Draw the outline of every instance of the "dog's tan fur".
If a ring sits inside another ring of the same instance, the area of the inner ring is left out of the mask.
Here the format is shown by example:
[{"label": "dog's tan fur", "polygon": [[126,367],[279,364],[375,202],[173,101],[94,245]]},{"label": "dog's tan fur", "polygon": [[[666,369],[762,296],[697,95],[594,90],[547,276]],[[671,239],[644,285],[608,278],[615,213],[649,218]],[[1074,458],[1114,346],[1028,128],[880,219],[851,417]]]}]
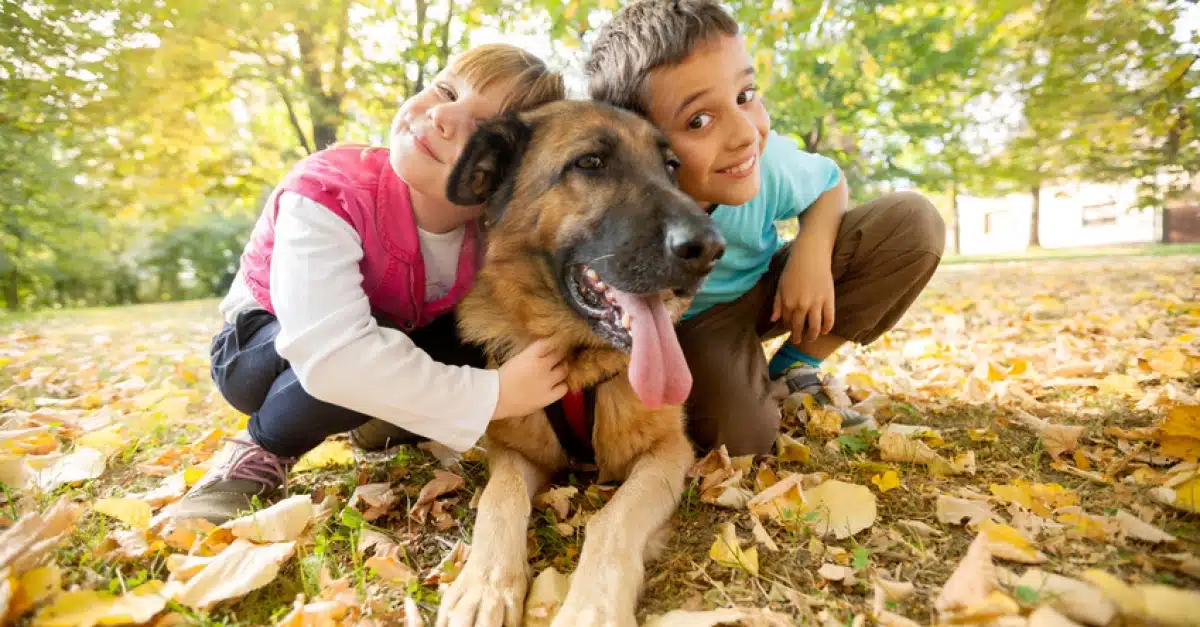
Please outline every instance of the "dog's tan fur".
[{"label": "dog's tan fur", "polygon": [[[570,154],[586,128],[603,127],[617,131],[623,143],[645,154],[646,162],[661,165],[661,156],[649,138],[650,127],[599,109],[563,103],[534,112],[536,124],[545,125],[528,149],[503,219],[490,231],[487,257],[475,287],[459,307],[460,327],[466,340],[483,344],[492,363],[500,363],[540,337],[568,350],[568,385],[574,389],[598,384],[593,440],[601,481],[624,481],[612,499],[587,525],[585,542],[568,596],[553,624],[557,626],[634,625],[648,543],[667,522],[678,504],[694,453],[685,435],[682,409],[676,405],[650,411],[639,401],[627,378],[628,355],[601,341],[561,297],[546,252],[585,234],[584,229],[596,216],[580,200],[582,194],[623,194],[619,184],[578,188],[562,184],[532,203],[530,196],[562,154]],[[569,464],[543,412],[529,416],[492,422],[486,433],[490,478],[480,499],[471,555],[463,571],[443,596],[438,625],[519,625],[528,581],[526,538],[532,499],[553,472]],[[678,320],[688,303],[665,292],[669,311]]]}]

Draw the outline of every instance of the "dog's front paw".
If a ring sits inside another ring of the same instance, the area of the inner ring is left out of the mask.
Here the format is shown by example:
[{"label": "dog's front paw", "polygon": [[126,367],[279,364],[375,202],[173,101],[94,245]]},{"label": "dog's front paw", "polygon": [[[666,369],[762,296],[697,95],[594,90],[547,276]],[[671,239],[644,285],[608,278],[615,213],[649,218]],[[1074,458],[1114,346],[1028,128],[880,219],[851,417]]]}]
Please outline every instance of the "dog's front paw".
[{"label": "dog's front paw", "polygon": [[638,627],[635,615],[630,613],[626,616],[621,615],[613,605],[611,601],[597,598],[574,602],[570,598],[556,615],[550,627]]},{"label": "dog's front paw", "polygon": [[504,560],[484,560],[482,554],[479,559],[469,559],[463,571],[443,594],[438,613],[436,627],[520,627],[522,620],[524,600],[528,585],[528,574],[523,563],[508,563]]}]

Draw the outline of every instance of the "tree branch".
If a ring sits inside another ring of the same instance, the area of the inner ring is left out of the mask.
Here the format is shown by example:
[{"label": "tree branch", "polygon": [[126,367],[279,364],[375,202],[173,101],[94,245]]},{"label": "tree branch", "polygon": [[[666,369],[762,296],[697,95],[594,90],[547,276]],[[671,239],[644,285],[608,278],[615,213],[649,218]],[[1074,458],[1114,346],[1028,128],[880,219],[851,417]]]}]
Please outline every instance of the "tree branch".
[{"label": "tree branch", "polygon": [[313,150],[307,138],[296,114],[294,106],[291,99],[283,85],[277,81],[274,84],[287,110],[289,121],[298,138],[300,145],[304,149],[306,154],[312,154]]}]

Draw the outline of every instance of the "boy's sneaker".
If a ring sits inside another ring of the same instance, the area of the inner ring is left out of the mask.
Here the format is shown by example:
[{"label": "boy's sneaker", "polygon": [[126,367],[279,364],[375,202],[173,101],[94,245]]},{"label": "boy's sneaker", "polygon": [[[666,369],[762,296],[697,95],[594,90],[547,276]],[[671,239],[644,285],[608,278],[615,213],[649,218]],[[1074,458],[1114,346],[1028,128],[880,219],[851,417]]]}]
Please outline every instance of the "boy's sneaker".
[{"label": "boy's sneaker", "polygon": [[373,418],[359,427],[350,432],[349,437],[353,444],[365,451],[377,451],[401,444],[414,444],[428,439],[418,435],[385,421]]},{"label": "boy's sneaker", "polygon": [[842,425],[844,429],[858,426],[867,422],[871,418],[851,408],[841,408],[833,407],[831,398],[825,393],[820,368],[805,366],[795,366],[786,371],[781,378],[788,388],[789,394],[801,392],[811,395],[818,406],[827,407],[836,411],[842,415]]},{"label": "boy's sneaker", "polygon": [[228,441],[226,448],[219,453],[221,460],[177,503],[174,519],[203,518],[217,526],[252,509],[253,496],[268,498],[282,488],[286,494],[287,472],[298,460],[274,455],[251,441],[248,435],[244,432]]}]

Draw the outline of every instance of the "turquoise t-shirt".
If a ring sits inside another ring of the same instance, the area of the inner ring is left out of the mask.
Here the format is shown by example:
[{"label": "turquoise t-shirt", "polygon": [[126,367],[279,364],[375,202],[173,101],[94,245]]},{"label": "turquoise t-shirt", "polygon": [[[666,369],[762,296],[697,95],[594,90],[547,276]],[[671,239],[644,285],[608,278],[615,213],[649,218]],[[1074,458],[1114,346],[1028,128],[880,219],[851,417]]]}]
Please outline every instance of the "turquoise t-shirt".
[{"label": "turquoise t-shirt", "polygon": [[718,304],[735,300],[751,289],[766,272],[774,254],[787,243],[778,232],[776,221],[795,217],[808,208],[820,195],[836,186],[841,174],[835,162],[824,156],[803,151],[796,142],[771,131],[759,165],[761,180],[759,194],[741,206],[718,206],[712,216],[726,241],[726,252],[695,297],[685,319],[690,318]]}]

